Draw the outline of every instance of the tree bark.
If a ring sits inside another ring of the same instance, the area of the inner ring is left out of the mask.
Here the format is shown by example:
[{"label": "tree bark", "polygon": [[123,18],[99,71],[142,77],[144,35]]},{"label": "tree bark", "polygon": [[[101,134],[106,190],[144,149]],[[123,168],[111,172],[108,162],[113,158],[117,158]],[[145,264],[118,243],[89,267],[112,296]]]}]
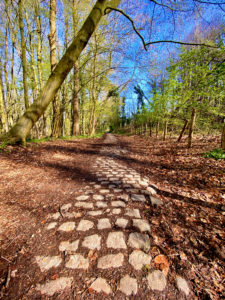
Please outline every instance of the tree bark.
[{"label": "tree bark", "polygon": [[178,139],[177,142],[180,142],[182,138],[186,128],[188,124],[188,120],[186,118],[185,123],[180,134]]},{"label": "tree bark", "polygon": [[159,128],[159,121],[157,121],[156,124],[156,138],[158,138]]},{"label": "tree bark", "polygon": [[168,124],[168,120],[166,120],[164,126],[164,131],[163,140],[165,141],[166,140],[167,132]]},{"label": "tree bark", "polygon": [[[78,59],[75,63],[74,68],[74,90],[72,104],[71,106],[72,110],[72,136],[76,136],[80,134],[79,123],[79,63]],[[78,23],[77,6],[78,1],[77,0],[73,0],[73,20],[74,36],[76,36],[78,27]]]},{"label": "tree bark", "polygon": [[191,118],[189,131],[188,140],[188,148],[191,148],[192,147],[193,131],[195,123],[196,113],[196,109],[193,108]]},{"label": "tree bark", "polygon": [[79,32],[77,36],[73,40],[71,44],[51,74],[46,83],[39,96],[35,102],[28,108],[18,121],[13,127],[6,135],[1,137],[1,140],[7,140],[10,142],[20,141],[24,144],[26,144],[26,138],[29,133],[31,129],[37,121],[43,114],[48,106],[51,102],[68,74],[74,65],[75,61],[79,58],[80,54],[87,44],[103,15],[107,6],[114,7],[119,6],[120,0],[111,1],[103,0],[98,0],[94,6]]},{"label": "tree bark", "polygon": [[[50,54],[51,72],[53,72],[55,68],[57,63],[56,48],[56,35],[57,37],[56,30],[56,0],[50,0],[50,32],[49,36]],[[59,137],[61,133],[60,124],[61,124],[60,120],[61,116],[60,111],[60,104],[58,95],[56,94],[53,100],[53,115],[52,132],[51,136],[54,137]]]},{"label": "tree bark", "polygon": [[221,147],[225,152],[225,123],[222,130],[221,141]]},{"label": "tree bark", "polygon": [[27,77],[28,71],[27,73],[27,68],[26,51],[26,47],[24,34],[23,19],[22,14],[23,16],[23,0],[19,0],[19,9],[18,7],[19,23],[20,32],[21,42],[21,55],[23,74],[23,80],[24,94],[24,98],[25,108],[28,109],[29,105],[28,90]]}]

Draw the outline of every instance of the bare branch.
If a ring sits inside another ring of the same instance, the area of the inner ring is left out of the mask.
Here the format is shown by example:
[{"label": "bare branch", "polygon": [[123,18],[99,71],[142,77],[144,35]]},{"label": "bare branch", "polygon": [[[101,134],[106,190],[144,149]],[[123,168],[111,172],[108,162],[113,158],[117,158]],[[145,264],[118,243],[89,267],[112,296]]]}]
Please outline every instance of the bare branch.
[{"label": "bare branch", "polygon": [[107,7],[105,10],[105,14],[107,14],[107,10],[112,11],[112,10],[116,11],[120,13],[128,19],[132,24],[132,26],[137,35],[139,36],[143,44],[145,50],[147,51],[147,46],[154,44],[163,43],[170,43],[183,45],[198,46],[204,46],[212,48],[218,48],[218,47],[202,43],[191,43],[179,41],[170,40],[166,40],[154,41],[146,43],[143,37],[138,31],[135,26],[134,22],[131,18],[130,16],[129,16],[123,11],[119,9],[110,7]]},{"label": "bare branch", "polygon": [[179,41],[169,40],[158,40],[160,41],[155,41],[149,42],[144,45],[148,46],[153,44],[164,43],[171,43],[183,45],[198,46],[204,46],[212,48],[218,48],[218,47],[207,44],[201,43],[191,43]]},{"label": "bare branch", "polygon": [[133,20],[123,11],[119,9],[110,7],[107,7],[105,10],[105,13],[107,13],[106,11],[109,10],[111,11],[112,10],[119,12],[128,19],[131,23],[133,28],[136,33],[140,38],[141,39],[145,50],[147,51],[146,45],[144,39],[141,34],[140,34],[136,28]]},{"label": "bare branch", "polygon": [[225,2],[215,2],[207,1],[197,0],[193,0],[196,2],[203,4],[219,5],[225,5]]}]

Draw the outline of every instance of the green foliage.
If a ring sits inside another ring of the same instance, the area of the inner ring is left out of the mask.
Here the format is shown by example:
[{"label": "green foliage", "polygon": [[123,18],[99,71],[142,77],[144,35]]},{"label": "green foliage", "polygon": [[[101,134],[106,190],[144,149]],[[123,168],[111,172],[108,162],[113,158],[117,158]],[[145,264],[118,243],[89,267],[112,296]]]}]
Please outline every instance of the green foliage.
[{"label": "green foliage", "polygon": [[218,149],[215,149],[203,154],[204,157],[209,158],[213,158],[217,160],[221,159],[225,159],[225,152],[220,148],[216,148]]}]

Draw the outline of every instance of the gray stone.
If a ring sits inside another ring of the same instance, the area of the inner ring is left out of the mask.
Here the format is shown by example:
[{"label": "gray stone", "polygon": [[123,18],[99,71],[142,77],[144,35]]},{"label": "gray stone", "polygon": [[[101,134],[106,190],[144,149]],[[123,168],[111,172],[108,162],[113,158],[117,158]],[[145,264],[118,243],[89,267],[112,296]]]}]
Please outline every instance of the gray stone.
[{"label": "gray stone", "polygon": [[178,289],[185,293],[186,296],[188,296],[190,292],[190,291],[187,281],[183,278],[181,276],[177,275],[176,277],[176,281]]},{"label": "gray stone", "polygon": [[124,259],[124,255],[121,253],[117,253],[119,254],[111,254],[104,256],[100,258],[99,258],[98,262],[97,267],[101,269],[113,268],[117,268],[122,266]]},{"label": "gray stone", "polygon": [[98,211],[89,211],[87,214],[91,216],[95,216],[103,214],[102,213],[102,211],[100,210],[96,210]]},{"label": "gray stone", "polygon": [[148,185],[148,181],[144,180],[140,181],[139,180],[139,184],[144,187],[147,187]]},{"label": "gray stone", "polygon": [[145,196],[141,194],[132,194],[131,196],[131,200],[134,201],[141,202],[145,202],[146,200],[145,201]]},{"label": "gray stone", "polygon": [[97,278],[91,285],[90,288],[99,293],[102,292],[106,293],[107,294],[113,293],[112,292],[111,288],[105,279],[101,278]]},{"label": "gray stone", "polygon": [[99,185],[95,184],[94,187],[94,188],[99,189],[101,188],[101,185]]},{"label": "gray stone", "polygon": [[85,237],[83,242],[82,245],[82,246],[87,248],[90,249],[94,250],[95,249],[100,250],[101,246],[101,237],[99,235],[95,234],[90,236]]},{"label": "gray stone", "polygon": [[114,189],[114,191],[113,189],[114,193],[119,193],[123,191],[122,189]]},{"label": "gray stone", "polygon": [[59,247],[59,251],[64,251],[75,252],[78,248],[79,243],[79,239],[73,242],[65,241],[64,241],[60,243]]},{"label": "gray stone", "polygon": [[58,222],[52,222],[48,224],[46,228],[48,230],[54,229],[56,227],[57,223]]},{"label": "gray stone", "polygon": [[75,222],[66,222],[62,224],[61,224],[59,228],[58,229],[59,231],[63,231],[68,232],[74,230],[75,226]]},{"label": "gray stone", "polygon": [[102,218],[104,219],[100,219],[99,218],[97,227],[99,230],[111,228],[111,226],[110,222],[108,218]]},{"label": "gray stone", "polygon": [[88,209],[93,208],[93,204],[92,203],[82,202],[79,202],[75,203],[75,206],[78,207],[87,208]]},{"label": "gray stone", "polygon": [[66,288],[71,288],[72,283],[73,279],[71,278],[63,277],[61,277],[55,280],[51,280],[44,284],[38,284],[36,288],[36,290],[40,291],[42,295],[43,294],[44,294],[48,296],[53,296],[55,293],[65,289]]},{"label": "gray stone", "polygon": [[132,217],[139,218],[141,218],[139,210],[137,209],[126,208],[125,213],[125,215]]},{"label": "gray stone", "polygon": [[110,192],[110,190],[108,189],[101,189],[99,192],[103,194],[106,194]]},{"label": "gray stone", "polygon": [[105,180],[107,181],[103,181],[102,180],[101,185],[105,185],[109,184],[109,181]]},{"label": "gray stone", "polygon": [[48,218],[52,218],[56,220],[57,219],[61,216],[59,212],[56,212],[56,213],[49,215]]},{"label": "gray stone", "polygon": [[148,251],[150,248],[150,240],[148,235],[147,234],[143,234],[135,232],[129,235],[128,244],[130,247],[138,249],[143,249],[141,250]]},{"label": "gray stone", "polygon": [[87,269],[89,267],[89,263],[88,259],[85,259],[82,255],[78,254],[73,254],[75,255],[71,255],[69,260],[66,264],[65,266],[68,268],[75,269]]},{"label": "gray stone", "polygon": [[122,201],[112,201],[111,204],[113,207],[125,207],[125,203]]},{"label": "gray stone", "polygon": [[123,232],[110,232],[108,235],[106,243],[108,248],[121,249],[119,248],[123,249],[126,249],[127,247],[125,241]]},{"label": "gray stone", "polygon": [[150,196],[151,204],[153,205],[157,205],[158,206],[163,204],[163,201],[160,199],[153,196]]},{"label": "gray stone", "polygon": [[75,198],[79,201],[84,201],[88,199],[90,197],[86,195],[82,195]]},{"label": "gray stone", "polygon": [[98,201],[98,200],[102,201],[100,200],[104,200],[104,196],[102,195],[93,195],[93,199]]},{"label": "gray stone", "polygon": [[165,289],[166,285],[166,278],[164,274],[159,270],[154,270],[156,271],[151,272],[147,277],[149,287],[153,290],[163,291]]},{"label": "gray stone", "polygon": [[121,213],[121,209],[117,208],[113,209],[112,208],[112,213],[115,214],[120,214]]},{"label": "gray stone", "polygon": [[139,229],[141,232],[145,232],[146,231],[150,232],[150,226],[148,222],[149,221],[138,219],[133,219],[133,225],[134,227]]},{"label": "gray stone", "polygon": [[48,270],[53,267],[57,267],[61,264],[62,260],[61,257],[57,256],[36,256],[35,259],[36,259],[36,263],[38,264],[41,270],[41,272]]},{"label": "gray stone", "polygon": [[140,250],[134,250],[129,257],[129,263],[137,270],[141,270],[145,265],[149,265],[152,259],[151,256],[146,254]]},{"label": "gray stone", "polygon": [[151,195],[155,195],[156,193],[155,189],[154,189],[151,187],[147,187],[147,189],[146,189],[149,194]]},{"label": "gray stone", "polygon": [[138,288],[137,281],[136,279],[131,277],[128,275],[127,275],[120,279],[120,281],[119,290],[125,294],[125,295],[129,296],[133,294],[134,296],[137,292]]},{"label": "gray stone", "polygon": [[70,209],[72,205],[70,204],[72,203],[67,203],[69,204],[65,204],[61,206],[61,210],[65,210],[65,211],[69,210],[69,207]]},{"label": "gray stone", "polygon": [[119,227],[125,229],[127,225],[128,221],[127,219],[119,218],[117,219],[115,224]]},{"label": "gray stone", "polygon": [[108,206],[107,205],[105,202],[99,201],[97,203],[96,201],[96,206],[100,208],[104,208]]},{"label": "gray stone", "polygon": [[87,231],[93,227],[94,225],[95,224],[91,221],[87,220],[81,220],[77,228],[77,230],[82,231]]},{"label": "gray stone", "polygon": [[126,202],[130,201],[129,200],[129,196],[126,194],[121,195],[119,197],[120,199],[125,201]]}]

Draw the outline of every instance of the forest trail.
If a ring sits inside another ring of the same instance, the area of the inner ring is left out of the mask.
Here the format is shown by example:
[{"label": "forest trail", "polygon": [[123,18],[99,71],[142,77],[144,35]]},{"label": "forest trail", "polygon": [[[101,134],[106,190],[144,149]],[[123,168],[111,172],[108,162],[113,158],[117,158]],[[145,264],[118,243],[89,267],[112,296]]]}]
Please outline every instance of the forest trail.
[{"label": "forest trail", "polygon": [[[157,210],[159,216],[164,209],[164,201],[156,193],[148,178],[143,176],[134,169],[124,164],[121,160],[122,155],[126,155],[129,150],[120,145],[116,136],[107,133],[101,143],[92,145],[96,151],[97,146],[96,159],[89,160],[83,162],[89,173],[89,180],[83,180],[83,185],[76,187],[76,194],[68,200],[62,198],[51,208],[52,212],[44,210],[39,220],[40,226],[33,227],[30,238],[18,253],[16,265],[11,272],[8,294],[3,299],[129,299],[191,299],[195,298],[189,281],[182,270],[178,270],[167,260],[167,253],[161,254],[152,243],[157,238],[151,230],[151,218],[146,218],[146,210],[152,209]],[[90,149],[85,151],[90,155]]]}]

